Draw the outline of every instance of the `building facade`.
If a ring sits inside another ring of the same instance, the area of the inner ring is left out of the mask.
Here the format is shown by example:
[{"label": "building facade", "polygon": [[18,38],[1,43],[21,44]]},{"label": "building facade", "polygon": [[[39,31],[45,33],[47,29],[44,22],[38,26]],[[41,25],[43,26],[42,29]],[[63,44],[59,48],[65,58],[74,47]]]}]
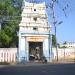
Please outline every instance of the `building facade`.
[{"label": "building facade", "polygon": [[32,60],[29,58],[32,56],[36,57],[35,58],[35,59],[40,58],[43,56],[47,59],[48,62],[50,58],[50,47],[49,49],[50,45],[50,41],[49,37],[50,29],[48,25],[48,22],[46,10],[45,2],[39,3],[31,3],[27,2],[24,0],[23,4],[23,8],[22,6],[23,10],[21,15],[22,17],[22,19],[19,25],[19,48],[18,55],[19,61],[25,60],[26,61]]},{"label": "building facade", "polygon": [[68,48],[75,48],[75,42],[66,42],[66,44],[61,44],[60,47],[63,47],[64,46]]}]

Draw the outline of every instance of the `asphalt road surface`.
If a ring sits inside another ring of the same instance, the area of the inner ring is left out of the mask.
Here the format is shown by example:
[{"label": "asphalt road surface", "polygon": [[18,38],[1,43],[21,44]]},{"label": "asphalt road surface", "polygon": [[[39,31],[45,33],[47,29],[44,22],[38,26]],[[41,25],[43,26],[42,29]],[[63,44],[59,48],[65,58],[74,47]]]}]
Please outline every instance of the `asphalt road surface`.
[{"label": "asphalt road surface", "polygon": [[75,64],[34,64],[36,65],[30,64],[31,65],[27,64],[29,65],[24,64],[26,65],[22,65],[8,66],[0,66],[0,75],[75,75]]}]

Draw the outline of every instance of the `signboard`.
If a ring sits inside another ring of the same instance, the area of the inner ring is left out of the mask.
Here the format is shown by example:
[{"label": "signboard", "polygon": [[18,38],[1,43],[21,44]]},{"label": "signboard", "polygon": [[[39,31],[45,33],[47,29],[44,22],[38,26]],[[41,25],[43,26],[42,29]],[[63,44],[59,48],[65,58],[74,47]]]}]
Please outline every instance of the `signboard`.
[{"label": "signboard", "polygon": [[40,42],[44,40],[45,38],[46,37],[36,36],[30,36],[32,37],[27,37],[27,41],[38,42]]}]

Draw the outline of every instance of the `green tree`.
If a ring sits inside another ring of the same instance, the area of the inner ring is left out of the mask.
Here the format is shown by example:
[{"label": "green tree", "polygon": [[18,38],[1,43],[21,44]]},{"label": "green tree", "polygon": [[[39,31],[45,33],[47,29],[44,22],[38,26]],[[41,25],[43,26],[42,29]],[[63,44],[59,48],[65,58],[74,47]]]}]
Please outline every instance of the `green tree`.
[{"label": "green tree", "polygon": [[[17,5],[19,6],[14,7],[14,3],[13,0],[0,0],[0,20],[2,27],[2,28],[0,32],[0,47],[17,47],[18,43],[18,38],[17,34],[19,27],[20,26],[18,26],[21,19],[20,15],[21,13],[21,6]],[[18,5],[19,1],[19,0],[16,0]],[[20,0],[20,1],[21,1],[22,0]],[[20,4],[21,4],[21,3],[20,2]]]},{"label": "green tree", "polygon": [[63,45],[67,44],[67,42],[66,40],[63,44],[65,44]]},{"label": "green tree", "polygon": [[56,47],[56,39],[55,35],[52,35],[52,46],[55,47]]},{"label": "green tree", "polygon": [[66,43],[67,45],[67,41],[66,41],[62,44],[65,45],[61,47],[63,48],[67,48]]}]

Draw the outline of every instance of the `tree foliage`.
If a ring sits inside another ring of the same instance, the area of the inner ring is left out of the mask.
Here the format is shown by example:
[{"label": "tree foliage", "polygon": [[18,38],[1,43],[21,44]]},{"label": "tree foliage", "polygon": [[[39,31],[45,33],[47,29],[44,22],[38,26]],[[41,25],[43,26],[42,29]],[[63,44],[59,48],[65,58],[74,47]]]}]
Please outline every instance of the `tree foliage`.
[{"label": "tree foliage", "polygon": [[0,16],[1,28],[2,26],[0,33],[0,47],[17,47],[18,45],[18,38],[17,33],[19,28],[18,25],[20,21],[21,17],[19,17],[21,13],[21,6],[20,7],[19,2],[21,4],[22,0],[15,0],[16,3],[14,3],[14,0],[0,0]]},{"label": "tree foliage", "polygon": [[52,46],[55,47],[56,47],[56,39],[55,35],[52,35]]}]

